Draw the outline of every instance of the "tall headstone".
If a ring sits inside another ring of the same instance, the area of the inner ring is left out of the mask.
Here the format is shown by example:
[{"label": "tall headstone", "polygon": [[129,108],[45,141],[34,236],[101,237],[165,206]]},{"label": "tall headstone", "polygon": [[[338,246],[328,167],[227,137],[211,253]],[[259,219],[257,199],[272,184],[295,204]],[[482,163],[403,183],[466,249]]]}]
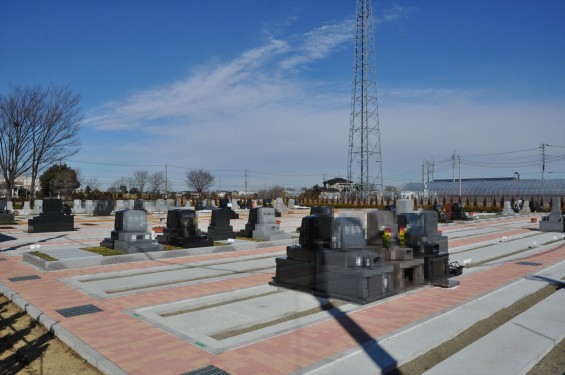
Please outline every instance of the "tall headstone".
[{"label": "tall headstone", "polygon": [[279,224],[276,223],[275,209],[273,208],[263,207],[258,209],[257,216],[257,222],[253,231],[253,238],[258,240],[269,241],[275,240],[290,239],[291,235],[279,229]]},{"label": "tall headstone", "polygon": [[549,215],[542,217],[539,228],[540,231],[549,232],[565,232],[565,217],[561,211],[560,202],[561,202],[560,197],[552,197],[552,210]]},{"label": "tall headstone", "polygon": [[86,213],[85,207],[84,209],[82,206],[82,202],[80,199],[77,199],[73,200],[73,205],[72,212],[75,214],[81,214]]},{"label": "tall headstone", "polygon": [[509,201],[504,201],[503,212],[502,210],[502,215],[507,216],[514,216],[515,214],[514,210],[512,209],[511,202]]},{"label": "tall headstone", "polygon": [[41,199],[37,199],[34,201],[34,205],[33,214],[39,215],[40,214],[43,212],[43,200]]},{"label": "tall headstone", "polygon": [[233,232],[233,228],[230,224],[230,218],[231,216],[230,209],[222,209],[218,209],[212,210],[211,220],[208,229],[207,236],[214,241],[233,239],[235,238],[235,233]]},{"label": "tall headstone", "polygon": [[123,251],[127,253],[136,253],[158,251],[163,251],[163,246],[159,244],[152,238],[152,234],[147,229],[147,216],[145,212],[141,210],[121,210],[116,212],[115,219],[115,225],[110,237],[101,242],[99,246],[107,247]]},{"label": "tall headstone", "polygon": [[39,232],[47,232],[70,231],[74,231],[74,217],[71,213],[71,209],[67,206],[59,199],[47,199],[43,201],[43,212],[38,216],[28,220],[28,232],[32,233]]},{"label": "tall headstone", "polygon": [[28,214],[32,213],[32,208],[31,210],[30,202],[29,201],[25,201],[23,205],[23,207],[21,211],[20,209],[20,214],[28,215]]},{"label": "tall headstone", "polygon": [[530,204],[529,200],[524,200],[522,204],[522,208],[520,209],[520,213],[524,214],[531,213]]},{"label": "tall headstone", "polygon": [[156,208],[155,201],[146,200],[145,202],[144,200],[144,205],[145,209],[149,212],[155,212],[156,210]]},{"label": "tall headstone", "polygon": [[412,199],[398,199],[396,203],[396,213],[398,214],[409,213],[413,213],[414,211],[414,200]]},{"label": "tall headstone", "polygon": [[288,200],[288,208],[290,209],[294,209],[296,204],[295,203],[295,199],[291,198],[289,199]]},{"label": "tall headstone", "polygon": [[95,207],[93,211],[93,215],[96,216],[110,216],[113,210],[112,200],[97,200],[95,203]]},{"label": "tall headstone", "polygon": [[142,199],[136,199],[135,201],[134,199],[133,209],[138,210],[142,210],[146,211],[144,205],[144,200]]},{"label": "tall headstone", "polygon": [[14,222],[14,216],[7,208],[7,202],[3,200],[0,200],[0,222],[6,222],[10,223]]},{"label": "tall headstone", "polygon": [[191,248],[209,246],[213,246],[213,241],[203,234],[198,227],[198,215],[196,210],[190,209],[181,209],[175,208],[173,209],[169,209],[167,215],[167,225],[163,232],[163,235],[158,237],[158,241],[161,243],[167,243],[173,245],[181,246],[185,248]]},{"label": "tall headstone", "polygon": [[115,206],[115,210],[118,211],[120,211],[126,209],[126,207],[124,201],[125,200],[116,200]]},{"label": "tall headstone", "polygon": [[86,200],[85,203],[85,211],[87,215],[93,215],[95,207],[94,201],[92,200]]},{"label": "tall headstone", "polygon": [[288,213],[288,208],[284,203],[283,199],[281,198],[276,198],[274,206],[275,210],[276,210],[281,213],[285,213],[284,214]]}]

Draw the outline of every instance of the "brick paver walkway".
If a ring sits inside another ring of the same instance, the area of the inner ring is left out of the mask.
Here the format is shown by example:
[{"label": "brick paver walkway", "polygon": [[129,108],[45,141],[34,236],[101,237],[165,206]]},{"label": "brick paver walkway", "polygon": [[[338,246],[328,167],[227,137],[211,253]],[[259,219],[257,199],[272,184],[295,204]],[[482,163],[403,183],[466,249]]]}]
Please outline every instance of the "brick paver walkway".
[{"label": "brick paver walkway", "polygon": [[[86,343],[130,374],[178,374],[212,364],[232,374],[284,374],[298,370],[353,348],[361,344],[384,336],[483,295],[565,259],[565,245],[561,244],[548,251],[523,259],[541,264],[537,266],[518,265],[516,261],[504,263],[460,277],[461,287],[454,289],[424,288],[392,298],[337,318],[331,319],[216,355],[207,352],[128,314],[124,310],[137,308],[265,284],[271,280],[273,273],[267,273],[177,287],[103,299],[96,299],[61,282],[61,278],[124,270],[141,269],[169,264],[190,263],[206,260],[273,253],[285,249],[280,247],[152,261],[51,272],[41,272],[21,262],[21,257],[0,255],[5,260],[0,262],[0,281]],[[84,304],[93,304],[105,310],[94,314],[65,318],[54,310]],[[26,281],[10,282],[9,277],[38,274],[42,279]],[[474,237],[475,242],[487,241],[487,235]]]}]

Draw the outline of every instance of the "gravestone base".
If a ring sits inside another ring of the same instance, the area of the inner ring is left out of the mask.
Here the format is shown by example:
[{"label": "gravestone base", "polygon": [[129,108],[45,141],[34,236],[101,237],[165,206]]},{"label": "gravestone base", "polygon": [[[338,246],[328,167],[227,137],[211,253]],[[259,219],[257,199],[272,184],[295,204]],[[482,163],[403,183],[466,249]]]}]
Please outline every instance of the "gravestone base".
[{"label": "gravestone base", "polygon": [[58,199],[48,199],[43,201],[43,212],[38,216],[28,220],[28,233],[47,232],[72,231],[74,230],[74,216],[70,214],[70,208],[64,206],[62,201]]},{"label": "gravestone base", "polygon": [[272,284],[292,289],[296,289],[306,291],[313,291],[316,287],[316,268],[314,262],[301,259],[294,259],[287,257],[285,258],[276,258],[276,273]]},{"label": "gravestone base", "polygon": [[74,216],[69,215],[46,213],[41,214],[41,215],[28,220],[28,233],[50,232],[69,231],[74,231]]},{"label": "gravestone base", "polygon": [[409,260],[394,260],[389,262],[393,265],[393,276],[392,276],[394,288],[397,291],[402,291],[425,284],[424,283],[424,259],[413,259]]},{"label": "gravestone base", "polygon": [[213,240],[205,236],[195,236],[185,237],[169,236],[165,234],[156,238],[160,244],[169,244],[175,246],[179,246],[185,248],[193,248],[202,247],[213,246]]},{"label": "gravestone base", "polygon": [[565,216],[559,214],[555,214],[551,213],[550,215],[542,217],[540,221],[539,230],[545,232],[565,232]]},{"label": "gravestone base", "polygon": [[211,239],[213,241],[225,240],[230,239],[234,239],[236,236],[231,225],[227,226],[209,226],[208,228],[207,237]]},{"label": "gravestone base", "polygon": [[0,223],[13,223],[14,221],[14,215],[12,214],[4,213],[0,213]]},{"label": "gravestone base", "polygon": [[149,233],[141,232],[119,232],[113,231],[112,238],[107,238],[99,244],[101,246],[108,247],[116,250],[123,251],[130,254],[137,253],[160,251],[163,251],[163,245],[156,243],[151,239],[151,235]]},{"label": "gravestone base", "polygon": [[258,240],[267,241],[290,239],[291,235],[286,233],[283,231],[278,229],[278,224],[256,224],[253,233],[253,238]]}]

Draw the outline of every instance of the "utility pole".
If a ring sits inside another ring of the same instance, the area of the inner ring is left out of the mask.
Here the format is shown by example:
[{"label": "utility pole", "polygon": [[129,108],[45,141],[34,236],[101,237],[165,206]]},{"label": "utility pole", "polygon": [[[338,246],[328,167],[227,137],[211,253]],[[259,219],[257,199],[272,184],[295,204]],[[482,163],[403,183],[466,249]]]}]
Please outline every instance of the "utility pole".
[{"label": "utility pole", "polygon": [[452,162],[453,178],[453,182],[455,182],[455,167],[456,161],[455,163],[456,155],[455,149],[454,152],[452,156]]},{"label": "utility pole", "polygon": [[[357,0],[356,7],[356,25],[353,72],[350,123],[348,158],[348,168],[347,179],[357,184],[363,198],[368,198],[375,193],[382,194],[384,190],[383,180],[377,96],[373,20],[371,0]],[[354,171],[356,166],[360,166],[360,172]]]},{"label": "utility pole", "polygon": [[458,156],[459,172],[459,197],[461,197],[462,192],[461,175],[461,161],[460,154],[456,155]]},{"label": "utility pole", "polygon": [[166,162],[165,167],[165,198],[167,198],[168,194],[168,165]]},{"label": "utility pole", "polygon": [[245,196],[247,196],[248,186],[248,171],[249,170],[245,169],[244,174],[244,192]]},{"label": "utility pole", "polygon": [[547,144],[541,144],[540,147],[542,151],[542,169],[541,180],[544,180],[544,176],[546,164],[545,147],[550,146]]}]

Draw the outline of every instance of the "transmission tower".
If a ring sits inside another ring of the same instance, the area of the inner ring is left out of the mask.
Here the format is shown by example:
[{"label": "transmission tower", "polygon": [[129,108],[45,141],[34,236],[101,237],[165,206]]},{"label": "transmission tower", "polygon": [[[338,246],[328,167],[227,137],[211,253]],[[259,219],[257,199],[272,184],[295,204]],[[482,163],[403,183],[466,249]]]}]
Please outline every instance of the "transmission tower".
[{"label": "transmission tower", "polygon": [[380,139],[376,79],[376,73],[372,8],[370,0],[357,0],[355,42],[353,70],[351,109],[348,160],[348,179],[357,185],[362,197],[367,198],[378,193],[384,193]]}]

